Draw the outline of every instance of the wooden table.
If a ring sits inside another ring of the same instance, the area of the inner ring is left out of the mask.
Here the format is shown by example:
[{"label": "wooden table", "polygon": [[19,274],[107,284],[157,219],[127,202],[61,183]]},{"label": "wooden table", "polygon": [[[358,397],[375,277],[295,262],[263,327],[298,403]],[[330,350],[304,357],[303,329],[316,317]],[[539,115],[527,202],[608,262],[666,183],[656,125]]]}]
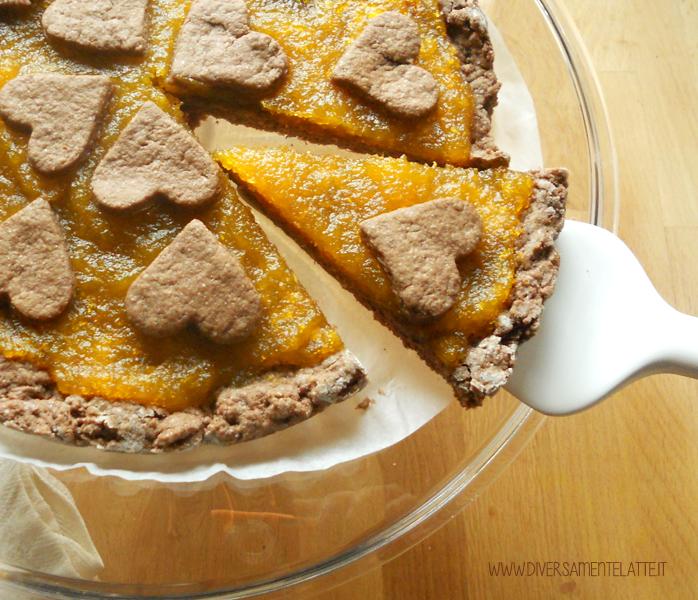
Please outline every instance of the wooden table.
[{"label": "wooden table", "polygon": [[[698,596],[698,382],[674,376],[656,376],[633,384],[598,407],[576,416],[548,420],[529,446],[483,495],[441,530],[388,565],[321,596],[322,600],[379,600],[489,598],[690,598]],[[698,3],[694,0],[566,0],[597,68],[611,116],[619,158],[621,193],[620,236],[639,258],[661,295],[677,309],[698,316]],[[651,566],[636,565],[647,576],[612,576],[491,576],[488,565],[513,562],[578,561],[621,562],[624,575],[631,561],[664,562],[664,576],[650,576]]]},{"label": "wooden table", "polygon": [[[698,591],[698,382],[671,376],[657,376],[634,384],[600,406],[577,416],[547,420],[530,445],[478,499],[434,535],[385,566],[316,597],[322,600],[383,600],[493,598],[693,598]],[[621,193],[620,234],[640,259],[661,295],[681,311],[698,314],[698,161],[698,0],[565,0],[587,43],[606,95],[619,156]],[[221,524],[231,528],[236,511],[226,505],[223,488],[213,495],[175,497],[159,490],[116,498],[107,481],[79,480],[70,484],[98,548],[110,556],[103,581],[152,581],[154,572],[162,579],[189,581],[214,573],[226,574],[238,557],[228,552],[245,542],[221,537]],[[499,565],[549,563],[595,563],[592,573],[519,576],[492,575],[490,569]],[[222,550],[208,555],[199,551],[208,531]],[[365,478],[381,484],[382,471],[377,460]],[[239,501],[255,506],[267,500],[250,493]],[[283,514],[276,514],[275,530],[284,531]],[[153,552],[154,543],[173,551],[168,554]],[[631,566],[641,574],[626,576]],[[173,518],[173,514],[187,514],[188,519]],[[600,575],[600,562],[609,572]]]}]

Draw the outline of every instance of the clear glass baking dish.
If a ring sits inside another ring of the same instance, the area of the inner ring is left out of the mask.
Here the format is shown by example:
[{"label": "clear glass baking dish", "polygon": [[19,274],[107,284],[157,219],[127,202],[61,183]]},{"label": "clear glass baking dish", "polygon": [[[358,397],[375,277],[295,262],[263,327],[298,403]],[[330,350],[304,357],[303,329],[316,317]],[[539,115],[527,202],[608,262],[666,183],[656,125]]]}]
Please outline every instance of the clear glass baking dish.
[{"label": "clear glass baking dish", "polygon": [[[511,463],[545,419],[502,391],[481,409],[465,411],[454,403],[407,439],[378,453],[322,471],[301,474],[289,473],[272,481],[240,482],[227,478],[195,485],[128,482],[116,477],[93,477],[81,469],[53,473],[69,487],[105,565],[99,582],[62,578],[0,564],[0,589],[17,587],[36,598],[103,598],[181,597],[190,598],[300,597],[328,589],[383,564],[427,537],[468,504]],[[595,72],[569,14],[560,0],[481,0],[481,4],[500,31],[535,100],[546,166],[568,166],[572,176],[567,216],[614,229],[618,216],[617,171],[610,127]]]}]

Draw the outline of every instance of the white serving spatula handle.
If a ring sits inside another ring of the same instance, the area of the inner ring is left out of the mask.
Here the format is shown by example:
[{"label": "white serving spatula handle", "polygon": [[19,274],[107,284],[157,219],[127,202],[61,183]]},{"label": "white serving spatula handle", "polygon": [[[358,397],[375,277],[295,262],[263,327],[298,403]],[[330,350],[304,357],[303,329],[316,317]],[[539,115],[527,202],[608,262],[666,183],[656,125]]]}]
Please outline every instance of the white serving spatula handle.
[{"label": "white serving spatula handle", "polygon": [[658,319],[659,330],[657,339],[658,349],[658,355],[648,369],[655,373],[660,372],[673,373],[698,379],[698,318],[684,314],[666,304],[666,310]]}]

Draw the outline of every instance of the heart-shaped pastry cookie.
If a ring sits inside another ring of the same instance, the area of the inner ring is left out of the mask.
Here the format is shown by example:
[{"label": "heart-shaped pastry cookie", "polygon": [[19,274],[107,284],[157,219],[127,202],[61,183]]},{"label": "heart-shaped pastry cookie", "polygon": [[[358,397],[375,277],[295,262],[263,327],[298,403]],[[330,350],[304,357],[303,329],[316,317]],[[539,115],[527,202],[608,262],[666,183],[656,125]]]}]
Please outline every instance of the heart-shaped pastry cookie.
[{"label": "heart-shaped pastry cookie", "polygon": [[249,334],[261,318],[263,306],[261,297],[236,258],[199,220],[192,220],[182,231],[138,277],[129,288],[126,298],[127,314],[136,327],[148,335],[159,337],[175,334],[188,325],[195,325],[206,336],[215,342],[223,344],[234,342]]},{"label": "heart-shaped pastry cookie", "polygon": [[186,78],[217,86],[239,86],[263,93],[273,87],[289,69],[286,55],[277,42],[268,35],[250,30],[248,12],[244,0],[195,0],[180,31],[172,64],[172,76],[179,79]]},{"label": "heart-shaped pastry cookie", "polygon": [[0,294],[8,296],[13,307],[24,316],[37,320],[47,320],[57,317],[69,304],[74,294],[75,280],[66,242],[61,227],[48,202],[43,199],[37,199],[0,225]]},{"label": "heart-shaped pastry cookie", "polygon": [[42,24],[47,35],[59,40],[95,50],[106,52],[128,52],[143,53],[146,47],[146,12],[148,0],[57,0],[47,7],[42,18]]},{"label": "heart-shaped pastry cookie", "polygon": [[0,115],[12,124],[30,129],[32,133],[28,145],[28,160],[36,170],[45,174],[54,174],[76,166],[85,156],[93,136],[96,132],[112,89],[111,81],[105,76],[74,76],[51,74],[31,74],[17,77],[6,84],[0,91]]},{"label": "heart-shaped pastry cookie", "polygon": [[435,318],[447,312],[454,304],[460,291],[462,282],[456,261],[474,251],[480,241],[482,233],[482,221],[476,210],[469,204],[457,198],[444,198],[386,213],[361,222],[360,229],[362,238],[374,251],[379,261],[387,271],[396,293],[410,314],[417,318]]},{"label": "heart-shaped pastry cookie", "polygon": [[413,64],[418,55],[421,44],[421,37],[417,26],[409,17],[390,10],[374,18],[339,60],[332,74],[332,81],[349,86],[384,106],[389,111],[400,117],[415,118],[424,116],[433,110],[438,102],[439,92],[435,79],[429,72]]},{"label": "heart-shaped pastry cookie", "polygon": [[131,212],[145,207],[150,201],[159,196],[164,196],[177,205],[190,208],[196,208],[214,199],[220,192],[220,173],[216,163],[194,137],[150,100],[143,105],[96,168],[91,183],[95,199],[104,208],[119,212]]}]

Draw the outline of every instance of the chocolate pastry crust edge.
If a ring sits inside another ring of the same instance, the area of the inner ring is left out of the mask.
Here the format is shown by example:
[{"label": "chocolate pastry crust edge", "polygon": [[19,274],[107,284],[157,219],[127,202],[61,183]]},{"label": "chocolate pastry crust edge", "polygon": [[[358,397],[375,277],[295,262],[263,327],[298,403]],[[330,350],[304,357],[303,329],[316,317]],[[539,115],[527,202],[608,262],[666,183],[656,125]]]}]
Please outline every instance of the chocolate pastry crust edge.
[{"label": "chocolate pastry crust edge", "polygon": [[506,383],[516,361],[516,351],[519,344],[531,338],[537,332],[544,303],[553,293],[561,257],[553,244],[563,227],[568,184],[568,171],[563,168],[533,170],[529,173],[535,181],[529,206],[521,217],[521,235],[516,239],[515,276],[505,310],[499,315],[493,334],[472,345],[464,360],[451,372],[443,374],[452,386],[460,403],[466,407],[480,406],[484,398],[492,395]]},{"label": "chocolate pastry crust edge", "polygon": [[466,408],[481,406],[485,397],[492,396],[507,382],[516,361],[516,351],[519,345],[537,333],[544,303],[553,293],[561,257],[553,244],[563,227],[569,174],[565,168],[540,169],[528,173],[535,180],[529,206],[521,216],[521,233],[516,242],[515,269],[514,281],[505,307],[498,317],[492,334],[472,343],[464,359],[453,369],[444,367],[418,340],[413,339],[401,323],[381,314],[375,316],[385,325],[399,335],[406,347],[415,350],[428,366],[445,378],[452,387],[458,401]]},{"label": "chocolate pastry crust edge", "polygon": [[262,437],[306,420],[333,404],[343,401],[364,387],[366,383],[366,374],[357,359],[346,349],[331,356],[317,366],[285,371],[270,371],[244,387],[225,387],[215,394],[215,402],[211,408],[190,408],[174,412],[130,402],[61,394],[47,371],[25,362],[9,360],[0,355],[0,424],[9,428],[76,446],[92,446],[105,451],[155,454],[192,449],[203,444],[229,445]]}]

